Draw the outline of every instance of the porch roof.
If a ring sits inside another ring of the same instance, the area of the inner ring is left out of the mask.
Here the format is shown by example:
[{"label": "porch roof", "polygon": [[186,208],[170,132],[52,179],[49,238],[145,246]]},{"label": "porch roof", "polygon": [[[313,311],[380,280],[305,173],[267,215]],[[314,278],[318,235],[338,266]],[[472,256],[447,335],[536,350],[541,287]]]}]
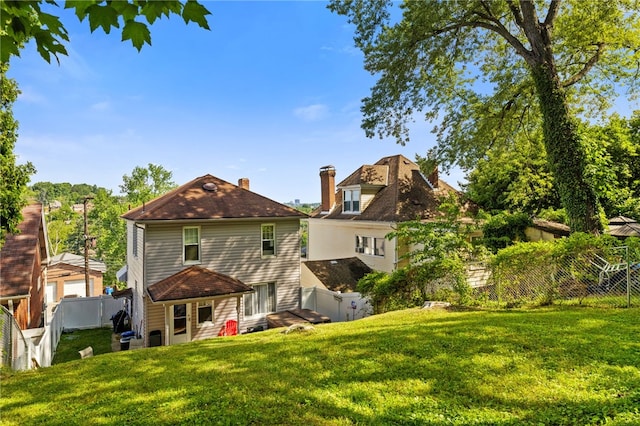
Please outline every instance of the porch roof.
[{"label": "porch roof", "polygon": [[198,266],[191,266],[175,274],[168,277],[149,286],[147,290],[152,302],[160,302],[189,299],[198,299],[212,297],[218,297],[228,295],[234,295],[253,292],[253,288],[232,277]]}]

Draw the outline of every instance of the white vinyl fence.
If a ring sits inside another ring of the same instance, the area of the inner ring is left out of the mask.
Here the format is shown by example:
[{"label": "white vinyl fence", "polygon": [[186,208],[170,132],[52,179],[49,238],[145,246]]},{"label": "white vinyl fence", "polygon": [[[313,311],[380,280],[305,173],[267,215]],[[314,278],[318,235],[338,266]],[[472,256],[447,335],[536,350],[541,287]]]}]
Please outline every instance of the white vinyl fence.
[{"label": "white vinyl fence", "polygon": [[53,312],[51,320],[44,328],[20,331],[15,324],[15,320],[9,312],[4,312],[0,319],[2,323],[2,336],[0,336],[0,347],[2,351],[2,365],[10,366],[13,370],[23,370],[33,368],[34,362],[41,367],[47,367],[51,365],[61,335],[65,330],[78,329],[89,329],[112,326],[111,316],[125,308],[126,299],[115,299],[108,294],[95,297],[62,299]]},{"label": "white vinyl fence", "polygon": [[373,310],[367,298],[363,298],[361,294],[356,292],[350,293],[340,293],[316,287],[310,288],[303,287],[301,290],[301,309],[310,309],[330,317],[332,322],[340,322],[363,318],[372,314]]}]

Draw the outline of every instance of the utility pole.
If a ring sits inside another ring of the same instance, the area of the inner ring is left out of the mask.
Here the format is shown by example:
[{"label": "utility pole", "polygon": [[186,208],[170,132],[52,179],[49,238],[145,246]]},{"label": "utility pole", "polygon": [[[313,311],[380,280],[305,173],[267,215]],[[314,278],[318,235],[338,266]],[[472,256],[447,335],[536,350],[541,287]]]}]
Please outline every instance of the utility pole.
[{"label": "utility pole", "polygon": [[83,203],[84,225],[84,258],[85,280],[85,296],[90,298],[91,294],[90,289],[89,266],[89,256],[88,258],[89,242],[90,238],[88,234],[87,206],[87,201],[94,198],[92,197],[85,197]]}]

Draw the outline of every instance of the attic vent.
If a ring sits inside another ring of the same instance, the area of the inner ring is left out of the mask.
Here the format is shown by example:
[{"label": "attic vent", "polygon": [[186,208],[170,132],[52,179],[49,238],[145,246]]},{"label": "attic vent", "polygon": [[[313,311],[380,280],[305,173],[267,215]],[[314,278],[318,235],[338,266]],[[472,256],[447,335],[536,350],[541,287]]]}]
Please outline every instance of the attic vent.
[{"label": "attic vent", "polygon": [[203,189],[210,192],[216,192],[217,190],[218,189],[216,184],[212,182],[207,182],[202,185]]}]

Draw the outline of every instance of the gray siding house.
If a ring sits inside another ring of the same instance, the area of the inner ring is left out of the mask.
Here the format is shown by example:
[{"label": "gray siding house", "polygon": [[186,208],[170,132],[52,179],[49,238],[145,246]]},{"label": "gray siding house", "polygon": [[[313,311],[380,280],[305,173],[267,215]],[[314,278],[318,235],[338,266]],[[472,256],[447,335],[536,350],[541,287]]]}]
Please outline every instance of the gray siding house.
[{"label": "gray siding house", "polygon": [[303,213],[250,191],[248,179],[240,179],[237,186],[211,175],[205,175],[183,185],[170,192],[122,215],[127,222],[127,283],[133,294],[131,310],[132,324],[145,339],[145,346],[168,345],[213,337],[267,325],[266,314],[299,307],[300,267],[300,219],[307,217]]}]

